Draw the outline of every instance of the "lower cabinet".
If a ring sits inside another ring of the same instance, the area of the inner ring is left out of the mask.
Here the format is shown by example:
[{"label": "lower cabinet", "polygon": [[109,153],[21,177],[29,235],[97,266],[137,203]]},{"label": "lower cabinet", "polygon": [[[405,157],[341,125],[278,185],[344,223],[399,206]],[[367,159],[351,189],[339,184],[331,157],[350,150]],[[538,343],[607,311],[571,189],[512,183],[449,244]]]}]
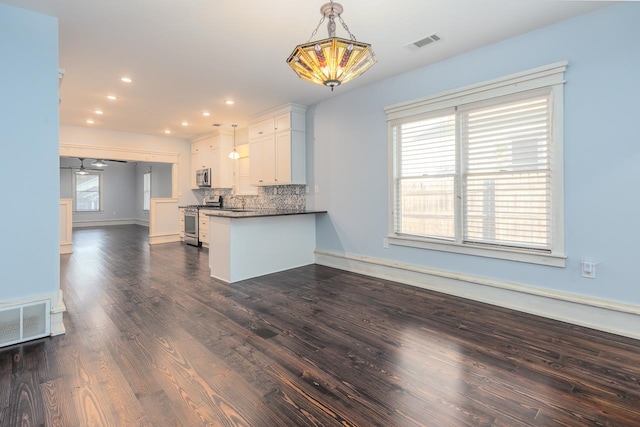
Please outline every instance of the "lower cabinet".
[{"label": "lower cabinet", "polygon": [[208,248],[209,246],[209,238],[208,234],[209,230],[209,217],[203,213],[199,211],[199,227],[198,225],[199,233],[199,240],[202,244],[202,246]]}]

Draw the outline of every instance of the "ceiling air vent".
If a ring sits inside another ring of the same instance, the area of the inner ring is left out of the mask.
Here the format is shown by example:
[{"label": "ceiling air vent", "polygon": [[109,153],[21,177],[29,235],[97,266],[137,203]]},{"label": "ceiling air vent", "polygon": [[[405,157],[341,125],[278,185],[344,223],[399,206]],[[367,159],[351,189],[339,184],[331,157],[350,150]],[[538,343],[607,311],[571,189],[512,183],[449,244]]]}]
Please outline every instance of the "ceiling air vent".
[{"label": "ceiling air vent", "polygon": [[432,35],[424,38],[414,42],[409,45],[408,47],[413,50],[421,48],[432,43],[440,40],[439,36],[435,34]]}]

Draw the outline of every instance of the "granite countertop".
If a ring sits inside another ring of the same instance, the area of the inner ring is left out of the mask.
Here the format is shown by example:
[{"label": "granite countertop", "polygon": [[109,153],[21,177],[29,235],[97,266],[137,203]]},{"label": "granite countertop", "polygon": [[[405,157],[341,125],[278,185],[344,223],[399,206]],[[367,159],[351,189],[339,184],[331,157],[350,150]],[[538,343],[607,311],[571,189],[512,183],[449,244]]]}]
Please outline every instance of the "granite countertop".
[{"label": "granite countertop", "polygon": [[257,217],[278,216],[293,215],[310,214],[327,213],[327,211],[304,210],[288,209],[249,209],[241,210],[243,209],[225,208],[222,209],[218,208],[207,208],[203,208],[203,213],[210,216],[215,216],[231,218],[250,218]]}]

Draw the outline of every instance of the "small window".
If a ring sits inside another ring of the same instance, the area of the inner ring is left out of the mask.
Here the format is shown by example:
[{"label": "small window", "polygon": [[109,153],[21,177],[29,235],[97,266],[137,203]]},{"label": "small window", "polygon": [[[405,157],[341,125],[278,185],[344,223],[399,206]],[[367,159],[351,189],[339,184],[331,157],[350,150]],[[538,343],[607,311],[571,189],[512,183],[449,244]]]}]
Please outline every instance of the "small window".
[{"label": "small window", "polygon": [[149,211],[150,207],[151,189],[151,172],[145,172],[143,178],[143,211]]},{"label": "small window", "polygon": [[547,69],[537,80],[538,70],[477,86],[388,109],[390,142],[393,158],[390,164],[392,197],[389,243],[393,244],[558,266],[564,266],[562,146],[562,88],[564,65]]},{"label": "small window", "polygon": [[84,174],[74,174],[75,179],[74,206],[76,212],[101,212],[101,206],[102,180],[100,174],[95,172],[88,172]]}]

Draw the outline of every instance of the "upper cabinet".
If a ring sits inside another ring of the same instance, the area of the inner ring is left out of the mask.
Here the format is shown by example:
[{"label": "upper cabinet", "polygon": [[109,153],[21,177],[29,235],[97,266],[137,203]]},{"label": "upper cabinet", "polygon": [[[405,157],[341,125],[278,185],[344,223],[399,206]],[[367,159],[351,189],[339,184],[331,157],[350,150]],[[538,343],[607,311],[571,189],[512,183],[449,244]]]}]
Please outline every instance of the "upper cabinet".
[{"label": "upper cabinet", "polygon": [[300,184],[306,184],[305,129],[305,117],[306,107],[295,104],[287,104],[287,105],[263,114],[255,118],[249,126],[250,162],[250,184],[258,186]]},{"label": "upper cabinet", "polygon": [[233,141],[231,133],[220,132],[220,135],[210,136],[192,143],[191,148],[191,189],[197,189],[196,178],[196,171],[200,169],[211,169],[211,188],[233,188],[233,160],[227,156],[233,149]]}]

